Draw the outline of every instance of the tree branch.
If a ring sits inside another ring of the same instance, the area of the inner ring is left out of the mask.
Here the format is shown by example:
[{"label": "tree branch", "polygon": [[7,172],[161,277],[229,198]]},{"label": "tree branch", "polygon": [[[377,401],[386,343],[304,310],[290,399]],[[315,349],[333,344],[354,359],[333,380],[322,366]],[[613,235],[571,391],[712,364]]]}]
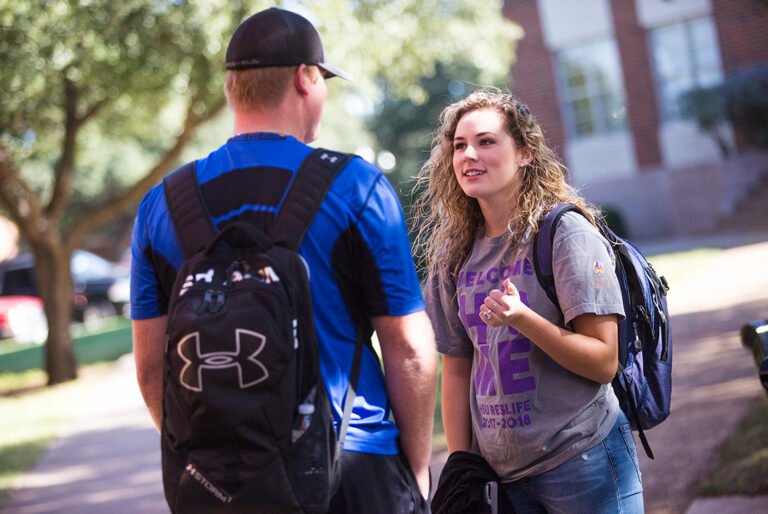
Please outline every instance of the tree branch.
[{"label": "tree branch", "polygon": [[39,198],[36,194],[21,177],[11,155],[4,147],[0,146],[0,201],[8,210],[11,216],[18,226],[22,234],[32,242],[40,239],[38,232],[44,218]]},{"label": "tree branch", "polygon": [[148,171],[146,175],[129,189],[117,197],[108,198],[99,204],[81,214],[72,224],[64,238],[65,243],[68,248],[76,248],[88,234],[133,208],[140,200],[146,192],[159,182],[163,175],[167,173],[177,162],[184,148],[191,138],[198,127],[219,113],[227,105],[223,97],[202,116],[198,116],[194,112],[195,99],[190,100],[181,132],[177,137],[173,144],[153,167]]},{"label": "tree branch", "polygon": [[84,114],[76,118],[76,129],[78,130],[91,118],[95,115],[110,101],[110,97],[106,97],[96,102],[86,110]]},{"label": "tree branch", "polygon": [[64,95],[63,103],[65,120],[64,127],[64,136],[62,142],[61,155],[54,168],[54,180],[53,191],[50,202],[45,209],[46,215],[53,220],[60,219],[71,195],[74,179],[74,168],[76,145],[76,135],[82,124],[78,119],[76,111],[79,94],[73,82],[66,77],[67,67],[62,72],[63,91]]}]

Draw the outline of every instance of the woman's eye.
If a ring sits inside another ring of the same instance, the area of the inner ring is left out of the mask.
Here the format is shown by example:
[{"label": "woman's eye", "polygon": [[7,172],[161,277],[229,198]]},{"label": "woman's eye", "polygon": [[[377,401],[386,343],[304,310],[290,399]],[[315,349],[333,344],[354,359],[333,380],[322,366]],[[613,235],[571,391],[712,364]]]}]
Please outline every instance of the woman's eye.
[{"label": "woman's eye", "polygon": [[493,144],[493,140],[489,139],[482,139],[480,142],[481,145],[486,145]]},{"label": "woman's eye", "polygon": [[454,146],[454,150],[459,150],[465,148],[466,144],[464,143],[455,143]]}]

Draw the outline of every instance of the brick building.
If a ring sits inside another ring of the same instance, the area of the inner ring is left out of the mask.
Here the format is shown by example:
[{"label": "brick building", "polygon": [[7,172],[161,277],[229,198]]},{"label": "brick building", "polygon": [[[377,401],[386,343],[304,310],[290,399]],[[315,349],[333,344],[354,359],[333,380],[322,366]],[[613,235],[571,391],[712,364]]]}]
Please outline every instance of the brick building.
[{"label": "brick building", "polygon": [[753,73],[768,77],[768,2],[759,0],[505,0],[504,15],[520,24],[525,32],[517,47],[517,59],[512,68],[512,91],[528,104],[545,130],[550,143],[570,168],[573,182],[590,200],[620,213],[631,237],[677,236],[716,230],[735,217],[750,196],[761,195],[756,201],[767,206],[761,213],[738,220],[740,226],[768,216],[768,151],[751,146],[738,128],[724,123],[718,130],[731,155],[725,157],[714,137],[700,131],[695,122],[681,118],[677,100],[681,94],[697,86],[715,86],[730,77]]}]

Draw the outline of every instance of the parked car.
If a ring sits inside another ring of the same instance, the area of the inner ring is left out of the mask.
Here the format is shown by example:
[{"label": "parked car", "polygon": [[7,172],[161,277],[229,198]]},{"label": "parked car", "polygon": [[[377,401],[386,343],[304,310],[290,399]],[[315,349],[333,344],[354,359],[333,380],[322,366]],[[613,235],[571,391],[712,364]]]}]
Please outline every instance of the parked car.
[{"label": "parked car", "polygon": [[38,298],[33,296],[1,296],[0,301],[0,338],[14,338],[17,343],[42,343],[47,337],[47,323],[43,309],[42,301]]},{"label": "parked car", "polygon": [[[128,291],[129,270],[124,266],[114,263],[88,251],[76,250],[71,258],[71,266],[74,288],[75,321],[88,322],[124,313],[129,300]],[[38,296],[34,276],[34,255],[26,252],[11,260],[0,262],[0,297],[13,296]]]}]

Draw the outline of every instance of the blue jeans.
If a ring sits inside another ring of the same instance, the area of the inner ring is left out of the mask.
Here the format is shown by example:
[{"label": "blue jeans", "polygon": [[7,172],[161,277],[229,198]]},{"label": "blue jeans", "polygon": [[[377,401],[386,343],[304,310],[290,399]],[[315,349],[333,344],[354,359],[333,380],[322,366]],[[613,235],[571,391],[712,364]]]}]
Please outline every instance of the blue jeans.
[{"label": "blue jeans", "polygon": [[635,444],[626,416],[621,412],[609,435],[594,447],[551,470],[538,475],[503,484],[504,490],[512,502],[517,514],[539,513],[586,514],[642,514],[644,510],[641,477]]}]

